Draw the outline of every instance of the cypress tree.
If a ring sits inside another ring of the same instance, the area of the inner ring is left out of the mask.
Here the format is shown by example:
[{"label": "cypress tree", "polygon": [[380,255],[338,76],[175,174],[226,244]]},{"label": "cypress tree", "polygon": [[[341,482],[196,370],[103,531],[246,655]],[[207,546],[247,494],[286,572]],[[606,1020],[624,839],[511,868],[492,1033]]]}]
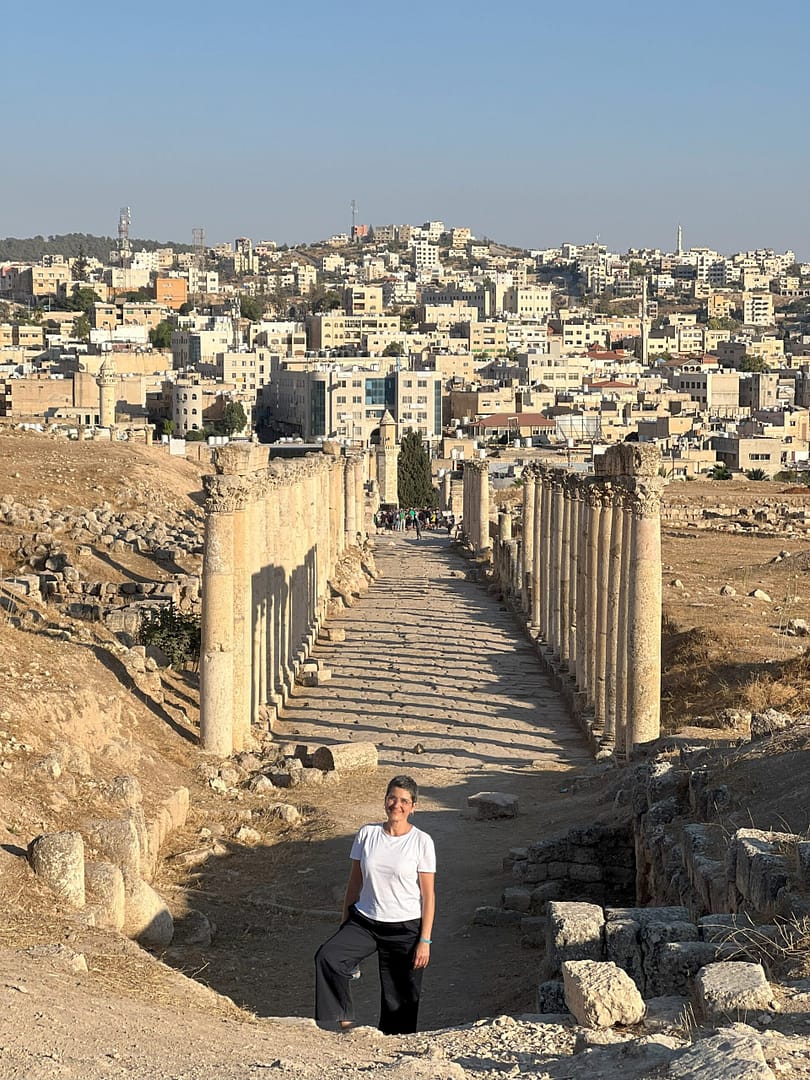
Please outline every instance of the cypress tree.
[{"label": "cypress tree", "polygon": [[401,440],[398,462],[398,498],[400,507],[434,507],[437,502],[437,494],[431,482],[431,470],[429,457],[419,432],[410,431]]}]

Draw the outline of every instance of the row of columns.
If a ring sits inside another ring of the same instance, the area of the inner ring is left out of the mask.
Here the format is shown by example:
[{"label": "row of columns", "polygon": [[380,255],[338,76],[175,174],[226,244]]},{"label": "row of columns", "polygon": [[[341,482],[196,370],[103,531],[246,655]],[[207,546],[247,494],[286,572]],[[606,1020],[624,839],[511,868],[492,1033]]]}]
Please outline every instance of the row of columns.
[{"label": "row of columns", "polygon": [[302,459],[269,461],[268,447],[230,443],[215,454],[216,474],[203,478],[207,494],[202,582],[202,620],[200,674],[200,736],[203,749],[224,757],[244,747],[251,725],[285,702],[299,665],[308,653],[325,612],[330,574],[343,551],[365,535],[364,455],[311,454]]},{"label": "row of columns", "polygon": [[462,529],[464,537],[476,555],[481,555],[491,547],[489,513],[489,462],[484,459],[480,460],[465,461],[462,475],[463,493],[463,508]]},{"label": "row of columns", "polygon": [[595,473],[588,476],[538,464],[526,467],[523,478],[522,535],[515,543],[508,510],[500,514],[498,543],[493,566],[503,586],[525,612],[530,627],[558,672],[570,681],[577,710],[597,745],[625,758],[660,734],[661,625],[660,464],[660,452],[653,446],[626,443],[611,447],[595,460]]}]

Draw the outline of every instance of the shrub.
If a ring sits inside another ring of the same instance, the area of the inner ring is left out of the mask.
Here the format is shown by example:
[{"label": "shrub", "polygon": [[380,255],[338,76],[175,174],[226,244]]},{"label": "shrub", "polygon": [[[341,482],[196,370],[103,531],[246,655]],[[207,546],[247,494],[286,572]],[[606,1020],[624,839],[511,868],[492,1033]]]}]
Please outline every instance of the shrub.
[{"label": "shrub", "polygon": [[198,663],[201,644],[201,621],[198,615],[179,613],[171,603],[148,612],[142,620],[138,636],[139,645],[156,646],[166,654],[170,666],[179,671],[190,663]]}]

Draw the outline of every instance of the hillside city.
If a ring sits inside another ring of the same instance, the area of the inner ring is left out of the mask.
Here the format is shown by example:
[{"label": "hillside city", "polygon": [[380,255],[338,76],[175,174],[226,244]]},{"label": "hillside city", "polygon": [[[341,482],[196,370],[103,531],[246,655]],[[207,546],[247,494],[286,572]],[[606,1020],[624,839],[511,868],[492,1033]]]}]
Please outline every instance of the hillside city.
[{"label": "hillside city", "polygon": [[[0,261],[0,417],[6,423],[46,425],[89,435],[114,424],[114,438],[130,438],[150,428],[169,443],[256,432],[261,441],[337,439],[355,447],[373,444],[386,409],[395,420],[398,441],[409,430],[420,433],[438,470],[488,447],[500,450],[494,474],[512,475],[527,447],[564,452],[574,461],[596,447],[628,439],[658,444],[671,478],[744,473],[755,480],[808,468],[810,442],[810,264],[798,263],[793,252],[765,249],[724,255],[707,248],[684,246],[682,228],[673,229],[674,250],[636,249],[616,254],[597,242],[523,251],[473,236],[470,228],[429,221],[421,225],[357,225],[322,242],[292,247],[245,238],[208,248],[203,229],[194,230],[194,244],[136,249],[129,237],[130,212],[124,207],[109,259],[48,253],[35,262]],[[114,417],[100,415],[99,379],[115,385]]]}]

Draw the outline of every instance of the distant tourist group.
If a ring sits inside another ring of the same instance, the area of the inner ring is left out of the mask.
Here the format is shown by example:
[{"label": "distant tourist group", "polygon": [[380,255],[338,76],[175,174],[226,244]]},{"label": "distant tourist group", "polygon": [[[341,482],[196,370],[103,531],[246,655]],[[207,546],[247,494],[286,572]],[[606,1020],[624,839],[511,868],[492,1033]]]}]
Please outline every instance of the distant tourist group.
[{"label": "distant tourist group", "polygon": [[422,529],[441,530],[447,530],[448,535],[452,535],[456,522],[455,515],[449,512],[429,508],[419,509],[414,508],[406,509],[401,508],[392,510],[379,510],[374,516],[374,525],[378,534],[382,532],[405,531],[414,530],[417,539],[421,538]]}]

